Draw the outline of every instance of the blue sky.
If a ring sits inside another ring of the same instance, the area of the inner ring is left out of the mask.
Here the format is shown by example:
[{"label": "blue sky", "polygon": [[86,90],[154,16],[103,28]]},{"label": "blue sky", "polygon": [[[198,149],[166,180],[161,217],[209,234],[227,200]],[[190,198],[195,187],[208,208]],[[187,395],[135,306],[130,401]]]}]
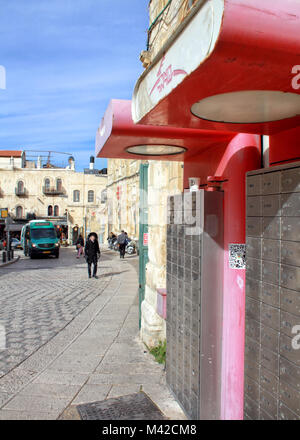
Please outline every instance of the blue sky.
[{"label": "blue sky", "polygon": [[[110,98],[131,99],[134,85],[143,69],[139,57],[140,52],[145,49],[148,23],[148,0],[0,0],[0,64],[6,68],[6,90],[0,90],[0,149],[18,149],[53,150],[74,153],[77,171],[89,165],[89,155],[94,154],[95,134]],[[97,159],[95,164],[99,169],[106,165],[105,160]]]}]

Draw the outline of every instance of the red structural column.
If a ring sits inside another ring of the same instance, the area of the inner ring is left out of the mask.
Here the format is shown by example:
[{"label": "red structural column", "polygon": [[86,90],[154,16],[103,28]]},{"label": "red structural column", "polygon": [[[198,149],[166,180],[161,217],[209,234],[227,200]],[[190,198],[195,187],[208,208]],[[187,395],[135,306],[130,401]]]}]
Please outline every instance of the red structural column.
[{"label": "red structural column", "polygon": [[221,418],[226,420],[243,418],[244,355],[245,313],[245,269],[229,269],[229,244],[245,244],[245,175],[247,171],[260,168],[261,164],[260,137],[256,135],[246,134],[237,134],[226,148],[217,148],[213,150],[208,150],[197,157],[193,157],[193,162],[185,162],[185,188],[189,177],[200,177],[204,184],[208,175],[222,176],[228,180],[223,184],[224,194],[224,270],[223,303],[222,379],[221,388]]}]

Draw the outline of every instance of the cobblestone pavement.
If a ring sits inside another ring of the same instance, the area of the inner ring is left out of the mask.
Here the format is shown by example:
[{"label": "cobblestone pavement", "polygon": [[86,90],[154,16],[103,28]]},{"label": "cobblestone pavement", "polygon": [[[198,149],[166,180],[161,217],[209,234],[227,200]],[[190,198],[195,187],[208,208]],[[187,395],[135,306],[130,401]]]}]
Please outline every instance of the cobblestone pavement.
[{"label": "cobblestone pavement", "polygon": [[105,252],[102,256],[99,273],[99,279],[88,279],[85,259],[76,259],[74,249],[68,249],[62,248],[59,260],[51,257],[31,260],[23,257],[17,263],[0,269],[0,280],[1,284],[0,297],[0,324],[5,331],[6,339],[6,349],[0,351],[0,378],[7,373],[57,334],[98,296],[102,293],[111,280],[112,274],[111,266]]},{"label": "cobblestone pavement", "polygon": [[85,260],[76,260],[73,249],[62,249],[61,258],[34,260],[23,258],[7,268],[0,268],[0,277],[2,281],[1,300],[1,317],[7,331],[7,349],[0,351],[2,374],[0,381],[0,420],[31,420],[80,419],[77,405],[113,398],[144,391],[168,419],[185,419],[185,415],[167,388],[163,366],[156,363],[139,338],[138,273],[138,257],[129,255],[122,261],[114,251],[102,251],[99,279],[88,279]]}]

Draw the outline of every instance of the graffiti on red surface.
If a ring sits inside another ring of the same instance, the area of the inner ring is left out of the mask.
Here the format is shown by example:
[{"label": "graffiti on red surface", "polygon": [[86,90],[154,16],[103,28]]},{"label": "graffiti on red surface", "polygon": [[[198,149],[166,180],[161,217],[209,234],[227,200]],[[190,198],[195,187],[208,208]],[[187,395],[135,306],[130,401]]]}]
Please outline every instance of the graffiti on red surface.
[{"label": "graffiti on red surface", "polygon": [[187,71],[180,69],[173,69],[172,64],[170,64],[163,72],[162,70],[165,59],[165,55],[161,61],[159,69],[157,74],[157,78],[158,78],[156,82],[151,90],[150,95],[152,94],[155,89],[157,89],[159,93],[161,93],[165,86],[172,82],[173,78],[178,75],[187,75]]}]

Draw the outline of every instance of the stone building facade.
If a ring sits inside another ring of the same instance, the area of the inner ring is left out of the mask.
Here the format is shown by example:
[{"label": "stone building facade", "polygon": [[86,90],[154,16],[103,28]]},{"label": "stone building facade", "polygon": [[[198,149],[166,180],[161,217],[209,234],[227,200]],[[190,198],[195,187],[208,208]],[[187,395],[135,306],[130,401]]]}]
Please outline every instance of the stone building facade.
[{"label": "stone building facade", "polygon": [[146,51],[141,52],[141,60],[143,64],[146,68],[153,60],[157,53],[161,50],[165,43],[172,35],[176,29],[184,19],[190,12],[194,4],[196,4],[198,0],[150,0],[149,5],[149,19],[150,19],[148,31],[147,46]]},{"label": "stone building facade", "polygon": [[154,161],[149,161],[148,182],[148,218],[149,238],[148,253],[149,261],[146,268],[146,277],[145,298],[142,304],[141,337],[148,347],[152,347],[158,344],[159,341],[163,341],[166,337],[166,327],[165,320],[157,312],[157,289],[166,288],[166,236],[167,214],[167,199],[168,195],[173,195],[183,191],[183,164],[180,162]]},{"label": "stone building facade", "polygon": [[108,159],[107,197],[107,206],[108,232],[113,232],[117,235],[123,229],[128,233],[129,237],[137,240],[139,236],[139,175],[140,161],[136,160],[114,159]]},{"label": "stone building facade", "polygon": [[[40,162],[25,161],[22,166],[15,160],[0,157],[0,178],[1,196],[0,200],[1,208],[7,208],[10,216],[19,226],[30,216],[34,214],[37,218],[51,219],[55,223],[61,226],[62,230],[67,232],[68,240],[71,245],[76,240],[79,233],[85,235],[92,231],[97,232],[101,242],[105,239],[107,232],[106,201],[105,193],[107,181],[107,174],[92,174],[76,171],[74,159],[69,158],[69,165],[65,168],[51,167],[42,167]],[[4,220],[2,222],[2,234],[4,229]]]}]

